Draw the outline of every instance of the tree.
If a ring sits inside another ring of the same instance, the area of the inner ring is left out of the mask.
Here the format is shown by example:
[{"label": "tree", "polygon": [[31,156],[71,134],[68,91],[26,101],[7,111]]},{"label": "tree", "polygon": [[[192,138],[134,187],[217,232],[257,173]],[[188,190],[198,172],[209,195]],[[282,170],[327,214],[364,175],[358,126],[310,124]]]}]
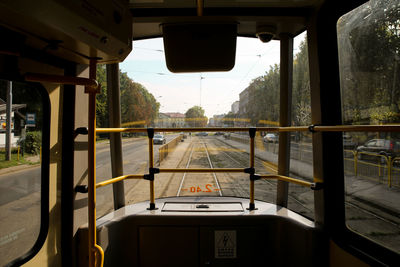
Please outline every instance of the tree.
[{"label": "tree", "polygon": [[228,126],[229,127],[234,127],[235,125],[235,119],[239,118],[238,117],[238,114],[236,114],[230,111],[230,112],[225,115],[224,118],[224,124]]},{"label": "tree", "polygon": [[194,106],[186,111],[185,116],[185,120],[187,124],[191,127],[205,127],[207,124],[208,119],[207,118],[205,115],[205,112],[203,108],[199,106]]},{"label": "tree", "polygon": [[[145,87],[138,83],[134,82],[128,78],[128,79],[124,81],[124,89],[121,85],[121,107],[122,123],[133,123],[143,121],[143,125],[149,126],[153,124],[158,115],[159,109],[160,104],[156,100],[153,95],[148,92]],[[125,80],[127,78],[127,74],[122,74]]]},{"label": "tree", "polygon": [[246,108],[247,112],[246,116],[250,119],[252,125],[256,125],[260,120],[277,121],[279,120],[279,95],[280,81],[279,66],[275,64],[274,66],[271,66],[269,71],[263,76],[258,77],[253,80],[247,88],[246,90],[249,90],[247,107]]},{"label": "tree", "polygon": [[108,107],[107,92],[106,66],[107,65],[97,65],[97,74],[96,78],[101,88],[101,92],[100,93],[96,95],[96,127],[109,127]]},{"label": "tree", "polygon": [[[20,82],[12,82],[12,100],[13,104],[26,104],[26,107],[18,111],[20,114],[25,115],[28,113],[36,113],[36,118],[35,127],[29,128],[29,130],[42,129],[43,125],[43,105],[42,98],[36,85]],[[22,117],[20,117],[18,113],[15,113],[14,120],[14,129],[17,134],[21,131],[21,123]],[[6,81],[0,81],[0,100],[6,101],[7,96],[6,95]]]},{"label": "tree", "polygon": [[294,58],[293,69],[293,77],[292,100],[292,124],[298,126],[302,126],[311,124],[311,96],[309,74],[308,48],[306,36],[305,38],[301,43],[299,47],[300,51],[296,54]]},{"label": "tree", "polygon": [[[128,77],[127,73],[123,73],[120,71],[119,79],[120,79],[121,105],[121,119],[122,123],[131,123],[131,126],[151,126],[158,115],[160,105],[156,100],[152,94],[148,92],[146,88],[142,85],[133,81]],[[106,65],[97,65],[97,80],[101,86],[101,93],[96,95],[96,114],[97,118],[96,123],[97,127],[109,127],[108,108],[107,90],[106,69]]]},{"label": "tree", "polygon": [[400,101],[400,92],[399,88],[400,80],[399,70],[400,52],[400,3],[396,0],[372,0],[342,17],[338,23],[339,52],[341,67],[341,82],[344,118],[349,123],[374,123],[399,121]]}]

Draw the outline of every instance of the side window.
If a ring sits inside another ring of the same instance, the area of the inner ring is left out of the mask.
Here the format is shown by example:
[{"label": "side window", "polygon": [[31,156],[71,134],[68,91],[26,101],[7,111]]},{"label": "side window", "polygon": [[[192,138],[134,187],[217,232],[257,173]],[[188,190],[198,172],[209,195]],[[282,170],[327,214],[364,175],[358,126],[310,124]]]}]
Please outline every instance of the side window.
[{"label": "side window", "polygon": [[48,162],[48,138],[49,110],[47,94],[38,87],[23,83],[0,80],[0,212],[0,265],[3,266],[11,262],[15,265],[19,265],[23,262],[18,262],[18,258],[24,255],[25,260],[30,258],[41,246],[46,236],[48,216],[48,169],[40,167],[42,162]]},{"label": "side window", "polygon": [[[337,23],[342,102],[343,124],[354,125],[375,125],[396,124],[400,123],[400,1],[396,0],[371,0],[340,18]],[[372,241],[390,249],[395,252],[400,253],[400,221],[399,217],[400,205],[399,197],[400,193],[400,155],[395,148],[400,139],[400,134],[396,132],[351,132],[352,136],[357,145],[350,153],[344,153],[345,199],[345,217],[348,228],[358,234]],[[365,146],[375,148],[368,150],[363,150]]]},{"label": "side window", "polygon": [[[311,124],[311,95],[310,90],[309,67],[308,54],[307,31],[294,38],[293,69],[292,104],[292,126],[307,126]],[[313,164],[312,141],[312,135],[308,132],[292,132],[290,139],[290,176],[299,178],[308,182],[313,182]],[[288,208],[310,219],[314,219],[314,192],[305,187],[290,183],[289,187]]]}]

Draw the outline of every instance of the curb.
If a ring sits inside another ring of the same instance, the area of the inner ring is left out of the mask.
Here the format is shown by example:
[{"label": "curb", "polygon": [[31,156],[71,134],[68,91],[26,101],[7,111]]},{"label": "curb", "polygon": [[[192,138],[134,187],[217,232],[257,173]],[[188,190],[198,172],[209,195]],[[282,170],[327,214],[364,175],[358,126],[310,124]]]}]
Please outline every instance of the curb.
[{"label": "curb", "polygon": [[31,165],[27,164],[19,165],[6,168],[2,169],[0,169],[0,175],[9,174],[7,173],[12,173],[33,168],[40,166],[40,163],[35,164],[37,163]]}]

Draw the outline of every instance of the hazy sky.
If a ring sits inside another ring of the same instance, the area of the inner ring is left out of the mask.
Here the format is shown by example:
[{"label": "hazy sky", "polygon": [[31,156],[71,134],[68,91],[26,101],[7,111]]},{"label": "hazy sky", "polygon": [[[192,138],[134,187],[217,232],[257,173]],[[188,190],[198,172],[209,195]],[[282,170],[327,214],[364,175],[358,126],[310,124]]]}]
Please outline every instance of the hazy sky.
[{"label": "hazy sky", "polygon": [[[163,50],[163,42],[161,37],[156,39],[138,41],[134,42],[133,49],[131,53],[120,66],[122,72],[127,72],[128,76],[136,82],[140,83],[145,86],[148,91],[153,94],[161,105],[160,112],[178,112],[185,113],[191,106],[200,105],[205,110],[206,116],[210,118],[214,115],[227,113],[231,110],[231,105],[234,101],[239,100],[239,93],[243,91],[253,79],[262,75],[269,70],[270,66],[275,64],[279,64],[279,41],[272,41],[266,44],[254,38],[238,38],[237,43],[235,68],[228,72],[212,72],[177,74],[171,73],[166,66]],[[304,38],[304,34],[295,38],[295,54],[299,44]]]}]

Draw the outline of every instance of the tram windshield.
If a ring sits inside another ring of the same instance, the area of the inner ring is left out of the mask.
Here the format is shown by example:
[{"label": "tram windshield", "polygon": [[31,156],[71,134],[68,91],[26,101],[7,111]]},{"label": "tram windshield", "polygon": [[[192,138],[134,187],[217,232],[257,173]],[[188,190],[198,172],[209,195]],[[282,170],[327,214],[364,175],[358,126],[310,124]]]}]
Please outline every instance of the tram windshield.
[{"label": "tram windshield", "polygon": [[[167,168],[249,168],[249,132],[236,132],[207,130],[213,127],[231,128],[244,127],[274,127],[279,125],[280,51],[280,41],[272,41],[266,44],[255,38],[238,38],[237,43],[235,68],[228,72],[214,72],[174,74],[167,70],[163,50],[163,39],[135,41],[133,50],[126,60],[120,64],[120,83],[122,127],[156,128],[171,128],[204,127],[200,131],[191,133],[187,132],[159,132],[154,137],[154,161],[156,167]],[[220,196],[249,197],[249,181],[248,174],[240,173],[162,173],[156,175],[155,188],[155,197],[188,196]],[[293,88],[292,125],[309,125],[311,116],[306,33],[303,33],[294,39]],[[142,133],[123,133],[122,148],[123,152],[124,174],[139,174],[148,172],[149,164],[147,136]],[[255,139],[255,169],[258,174],[277,174],[279,140],[279,133],[257,132]],[[292,133],[291,138],[291,175],[312,183],[312,160],[311,137],[308,133]],[[289,196],[289,208],[313,219],[313,190],[296,185],[291,185]],[[110,157],[107,134],[99,134],[97,141],[97,180],[100,182],[111,177]],[[130,204],[148,200],[148,182],[143,180],[124,180],[126,202]],[[256,181],[256,199],[276,203],[277,181],[269,180]],[[97,215],[101,216],[112,210],[112,187],[104,187],[97,190]],[[107,102],[104,93],[98,96],[97,119],[97,127],[108,127]],[[99,65],[98,70],[98,81],[105,86],[105,66]]]}]

